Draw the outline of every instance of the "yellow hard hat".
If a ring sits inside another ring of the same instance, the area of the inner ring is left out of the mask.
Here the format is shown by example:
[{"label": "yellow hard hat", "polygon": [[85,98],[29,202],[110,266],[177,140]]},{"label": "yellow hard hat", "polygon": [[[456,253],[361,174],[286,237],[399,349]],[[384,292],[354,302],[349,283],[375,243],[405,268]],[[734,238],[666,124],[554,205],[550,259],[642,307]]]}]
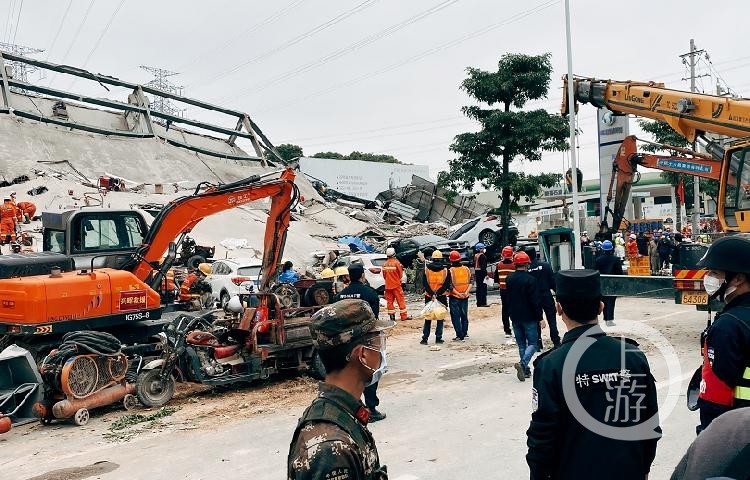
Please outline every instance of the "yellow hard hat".
[{"label": "yellow hard hat", "polygon": [[209,275],[211,272],[211,264],[207,263],[202,263],[198,265],[198,267],[199,271],[203,273],[205,275]]},{"label": "yellow hard hat", "polygon": [[344,266],[339,266],[334,269],[334,275],[336,276],[349,275],[348,267]]},{"label": "yellow hard hat", "polygon": [[443,255],[441,251],[440,250],[436,250],[432,253],[431,257],[433,260],[438,259],[443,259]]},{"label": "yellow hard hat", "polygon": [[319,276],[320,279],[327,279],[332,278],[336,275],[334,271],[330,268],[324,268],[326,269],[322,270]]}]

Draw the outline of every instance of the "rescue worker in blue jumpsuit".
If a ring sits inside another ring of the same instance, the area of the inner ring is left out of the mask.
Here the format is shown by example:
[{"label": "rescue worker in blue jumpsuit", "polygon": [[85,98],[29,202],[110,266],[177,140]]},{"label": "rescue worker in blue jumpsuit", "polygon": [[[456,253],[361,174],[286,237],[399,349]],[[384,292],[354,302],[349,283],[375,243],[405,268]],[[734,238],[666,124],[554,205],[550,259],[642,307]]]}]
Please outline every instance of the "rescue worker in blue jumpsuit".
[{"label": "rescue worker in blue jumpsuit", "polygon": [[715,418],[730,410],[750,406],[750,238],[743,235],[734,235],[716,240],[698,263],[698,267],[706,267],[708,271],[704,278],[705,289],[711,298],[720,297],[727,305],[702,335],[702,348],[703,362],[698,403],[700,411],[700,425],[697,429],[698,433],[707,427]]}]

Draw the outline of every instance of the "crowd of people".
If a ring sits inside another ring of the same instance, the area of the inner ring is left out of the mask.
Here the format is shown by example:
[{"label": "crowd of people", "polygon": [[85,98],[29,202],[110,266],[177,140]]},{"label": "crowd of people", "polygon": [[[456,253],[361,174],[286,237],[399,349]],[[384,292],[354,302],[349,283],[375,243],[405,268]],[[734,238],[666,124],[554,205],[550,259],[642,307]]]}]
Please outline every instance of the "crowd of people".
[{"label": "crowd of people", "polygon": [[[599,326],[598,318],[606,309],[598,270],[562,270],[553,276],[533,251],[504,249],[496,270],[503,307],[501,317],[506,336],[513,329],[521,360],[514,365],[521,382],[533,374],[532,413],[527,434],[527,461],[532,479],[602,478],[625,479],[648,478],[661,434],[655,383],[646,357],[635,342],[623,337],[611,337]],[[378,318],[379,298],[353,281],[362,277],[350,268],[351,285],[340,292],[337,302],[315,313],[310,329],[327,373],[319,394],[302,416],[291,440],[288,461],[288,479],[348,478],[388,479],[387,469],[380,462],[375,441],[366,426],[369,421],[385,417],[376,410],[377,396],[365,391],[376,385],[387,368],[385,330],[394,325],[395,311],[391,302],[387,320]],[[705,287],[710,296],[720,298],[727,305],[702,335],[701,347],[704,358],[699,389],[700,434],[675,469],[671,479],[746,478],[750,477],[750,430],[746,429],[750,418],[750,239],[735,235],[714,242],[699,264],[707,270]],[[450,309],[457,340],[468,337],[468,320],[465,314],[471,274],[452,251],[446,264],[438,251],[425,259],[425,303],[436,301]],[[613,241],[602,242],[598,268],[620,266]],[[539,331],[549,322],[552,348],[532,359],[538,348]],[[474,268],[486,268],[483,249],[477,247]],[[560,339],[555,320],[560,318],[568,331]],[[435,326],[436,342],[442,340],[442,321]],[[487,303],[477,288],[477,306]],[[431,325],[425,324],[425,332],[431,334]],[[565,362],[573,358],[572,369]]]}]

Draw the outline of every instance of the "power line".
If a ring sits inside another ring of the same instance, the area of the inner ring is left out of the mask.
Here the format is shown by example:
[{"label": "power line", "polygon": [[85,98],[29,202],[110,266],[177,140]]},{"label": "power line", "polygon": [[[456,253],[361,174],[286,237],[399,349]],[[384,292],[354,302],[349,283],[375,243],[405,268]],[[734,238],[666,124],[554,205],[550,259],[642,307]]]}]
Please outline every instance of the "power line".
[{"label": "power line", "polygon": [[237,93],[220,98],[223,100],[230,98],[238,94],[243,94],[247,92],[258,92],[292,78],[296,77],[300,74],[305,73],[367,46],[391,35],[436,13],[458,2],[460,0],[443,0],[442,2],[382,30],[361,39],[347,46],[330,53],[314,61],[287,71],[254,86],[245,89]]},{"label": "power line", "polygon": [[5,23],[5,30],[3,36],[4,42],[10,43],[11,38],[10,35],[13,26],[12,23],[13,16],[15,9],[15,0],[10,0],[10,7],[7,19]]},{"label": "power line", "polygon": [[20,22],[20,19],[23,8],[24,2],[24,0],[21,0],[19,8],[14,32],[11,43],[15,43],[17,35]]},{"label": "power line", "polygon": [[292,10],[297,7],[306,0],[294,0],[281,9],[236,35],[231,38],[220,45],[204,51],[180,67],[181,70],[186,71],[193,65],[210,53],[228,46],[240,38],[245,38],[261,28],[274,22],[283,17]]},{"label": "power line", "polygon": [[79,25],[76,30],[72,40],[64,55],[63,55],[59,63],[64,63],[76,42],[79,35],[85,23],[94,4],[95,0],[91,0]]},{"label": "power line", "polygon": [[53,38],[50,46],[47,50],[47,54],[45,58],[46,62],[49,58],[50,54],[56,43],[63,27],[66,23],[65,22],[71,7],[73,0],[69,0],[68,4],[62,17],[60,21],[59,20],[59,25],[57,30]]},{"label": "power line", "polygon": [[91,58],[100,45],[104,37],[110,28],[112,24],[120,10],[123,6],[126,0],[121,0],[120,2],[110,17],[104,28],[95,42],[93,46],[82,65],[81,68],[85,68]]},{"label": "power line", "polygon": [[455,46],[472,39],[483,35],[499,28],[515,22],[548,8],[556,4],[560,3],[561,0],[550,0],[514,15],[500,22],[493,24],[427,50],[399,62],[392,64],[380,69],[354,78],[349,80],[295,99],[281,105],[258,111],[263,112],[274,111],[296,105],[300,102],[328,94],[335,91],[360,83],[371,78],[375,77],[418,61],[424,58]]},{"label": "power line", "polygon": [[210,83],[234,73],[252,64],[269,57],[274,54],[282,51],[312,36],[325,30],[349,17],[370,7],[379,0],[365,0],[356,5],[355,7],[342,13],[304,33],[297,36],[292,39],[251,58],[244,62],[214,76],[206,80],[193,83],[188,86],[194,86],[206,83]]},{"label": "power line", "polygon": [[404,127],[415,126],[438,123],[443,123],[449,121],[457,121],[455,120],[466,118],[462,116],[453,116],[430,121],[407,123],[373,129],[354,131],[330,135],[311,137],[306,137],[289,140],[293,143],[297,143],[312,140],[319,140],[327,138],[332,138],[353,135],[370,133],[395,129],[399,129]]}]

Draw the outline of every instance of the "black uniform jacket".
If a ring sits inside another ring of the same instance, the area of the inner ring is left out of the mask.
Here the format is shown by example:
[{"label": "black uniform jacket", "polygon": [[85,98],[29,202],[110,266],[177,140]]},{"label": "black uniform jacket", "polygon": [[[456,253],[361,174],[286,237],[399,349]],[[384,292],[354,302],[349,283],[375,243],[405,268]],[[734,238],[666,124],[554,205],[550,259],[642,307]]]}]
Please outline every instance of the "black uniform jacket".
[{"label": "black uniform jacket", "polygon": [[537,282],[533,276],[526,271],[518,270],[509,275],[506,280],[506,292],[508,300],[508,310],[512,322],[538,322],[541,317],[541,300],[537,286]]},{"label": "black uniform jacket", "polygon": [[551,291],[556,291],[554,276],[552,269],[549,263],[537,260],[531,263],[527,271],[537,280],[537,287],[539,294],[542,298],[551,296]]},{"label": "black uniform jacket", "polygon": [[334,301],[338,301],[344,299],[360,299],[366,301],[370,306],[376,318],[379,316],[379,297],[377,293],[373,288],[358,281],[353,281],[334,298]]},{"label": "black uniform jacket", "polygon": [[[532,479],[617,479],[628,480],[643,479],[650,470],[660,435],[656,389],[646,357],[632,340],[607,336],[597,324],[576,327],[564,335],[561,346],[538,357],[534,364],[532,399],[533,410],[531,423],[527,435],[528,452],[526,456]],[[600,429],[604,426],[635,427],[639,430],[633,433],[639,440],[616,439]],[[572,362],[573,370],[563,379],[563,370],[566,361]],[[575,406],[575,398],[591,418],[586,418]]]},{"label": "black uniform jacket", "polygon": [[608,275],[623,275],[622,265],[619,257],[609,253],[605,253],[607,254],[603,254],[596,259],[596,268],[601,274]]}]

